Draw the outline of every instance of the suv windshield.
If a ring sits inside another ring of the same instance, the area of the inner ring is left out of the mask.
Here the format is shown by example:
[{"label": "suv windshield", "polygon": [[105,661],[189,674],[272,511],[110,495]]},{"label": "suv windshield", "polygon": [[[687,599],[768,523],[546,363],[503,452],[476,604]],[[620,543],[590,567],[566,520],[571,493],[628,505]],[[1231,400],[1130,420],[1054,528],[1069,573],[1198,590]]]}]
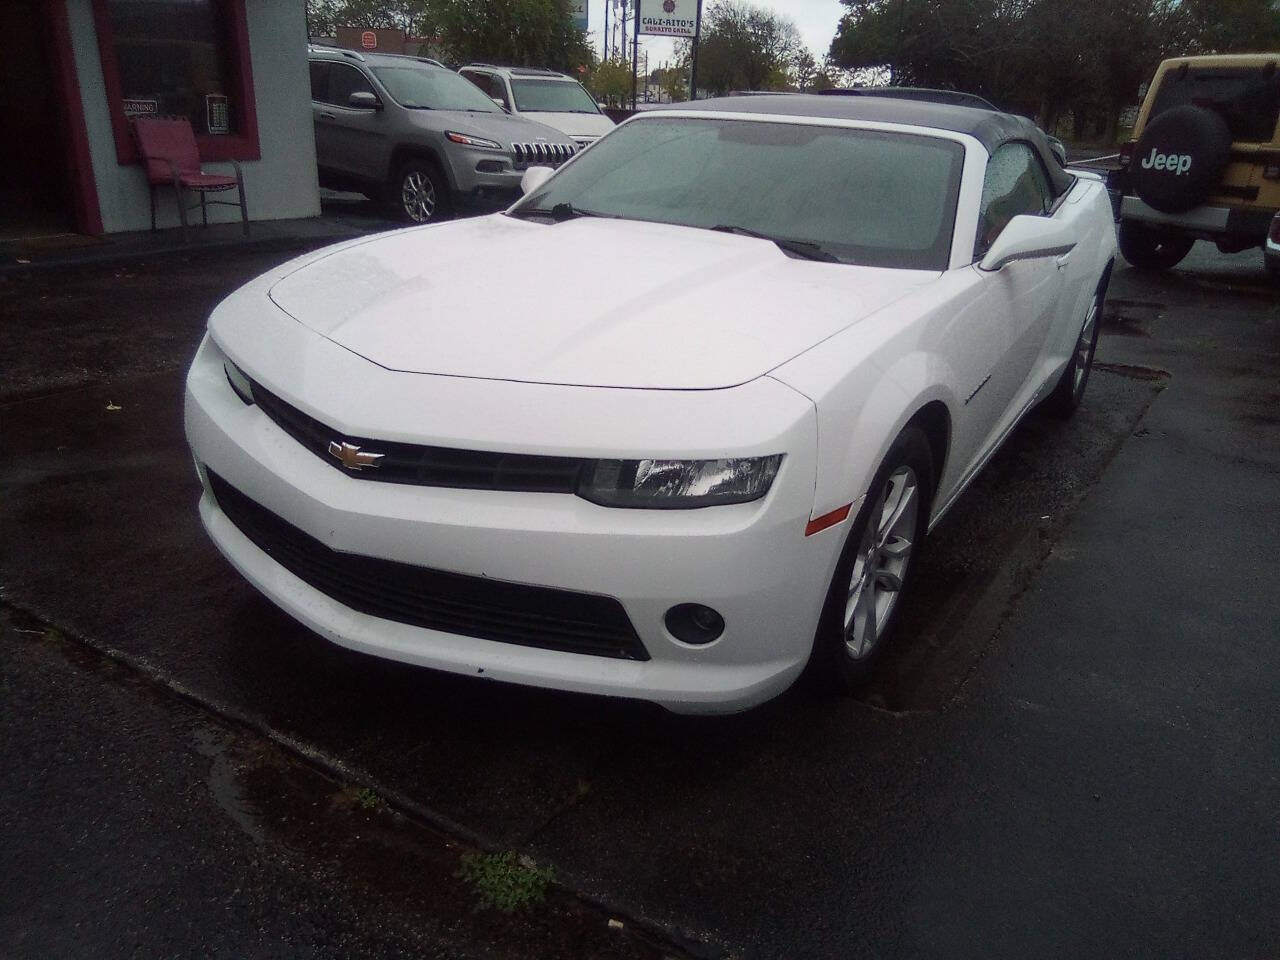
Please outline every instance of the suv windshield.
[{"label": "suv windshield", "polygon": [[1189,104],[1210,107],[1225,118],[1234,141],[1270,142],[1274,136],[1280,109],[1280,101],[1274,71],[1269,76],[1263,68],[1193,68],[1186,70],[1176,68],[1165,73],[1151,110],[1148,122],[1163,112],[1174,107]]},{"label": "suv windshield", "polygon": [[521,112],[599,113],[598,108],[587,92],[577,82],[561,80],[551,80],[511,79],[511,86],[517,110]]},{"label": "suv windshield", "polygon": [[574,215],[598,215],[758,234],[792,248],[800,245],[848,263],[944,271],[948,264],[963,157],[961,144],[937,137],[785,122],[648,117],[627,123],[597,143],[512,209],[514,215],[562,219]]},{"label": "suv windshield", "polygon": [[503,111],[468,80],[446,69],[406,65],[404,66],[374,67],[372,71],[395,101],[405,108],[472,111],[490,113]]}]

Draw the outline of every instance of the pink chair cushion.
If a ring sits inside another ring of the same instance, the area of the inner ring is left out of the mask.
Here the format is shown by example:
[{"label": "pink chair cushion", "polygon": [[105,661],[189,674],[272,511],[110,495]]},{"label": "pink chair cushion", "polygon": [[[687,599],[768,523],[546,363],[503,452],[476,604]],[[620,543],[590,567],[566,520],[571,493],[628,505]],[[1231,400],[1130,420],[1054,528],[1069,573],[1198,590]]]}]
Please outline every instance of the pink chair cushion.
[{"label": "pink chair cushion", "polygon": [[199,152],[190,122],[184,118],[163,118],[141,117],[133,120],[133,126],[140,150],[145,162],[148,180],[152,183],[172,183],[175,169],[183,177],[201,177]]},{"label": "pink chair cushion", "polygon": [[180,180],[181,185],[187,188],[205,191],[222,190],[237,186],[237,182],[234,176],[208,174],[195,174],[193,175],[181,175]]}]

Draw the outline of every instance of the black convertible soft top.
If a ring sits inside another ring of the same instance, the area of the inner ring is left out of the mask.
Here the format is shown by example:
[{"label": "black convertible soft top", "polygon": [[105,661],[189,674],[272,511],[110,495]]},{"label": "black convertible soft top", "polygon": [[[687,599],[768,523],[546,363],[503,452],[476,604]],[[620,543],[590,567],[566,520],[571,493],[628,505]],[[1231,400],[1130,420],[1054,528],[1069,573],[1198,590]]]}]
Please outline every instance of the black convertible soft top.
[{"label": "black convertible soft top", "polygon": [[761,94],[660,105],[647,112],[682,110],[747,114],[762,114],[904,124],[966,134],[975,138],[990,152],[1008,141],[1024,141],[1037,151],[1053,185],[1055,194],[1064,193],[1075,179],[1057,163],[1042,132],[1031,120],[998,111],[892,97],[859,97]]}]

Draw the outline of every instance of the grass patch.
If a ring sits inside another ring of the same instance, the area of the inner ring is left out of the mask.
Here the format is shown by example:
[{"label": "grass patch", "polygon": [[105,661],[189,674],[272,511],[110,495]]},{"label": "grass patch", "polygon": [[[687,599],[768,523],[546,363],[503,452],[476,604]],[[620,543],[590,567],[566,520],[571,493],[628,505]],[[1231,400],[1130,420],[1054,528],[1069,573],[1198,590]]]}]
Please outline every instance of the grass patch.
[{"label": "grass patch", "polygon": [[469,852],[462,855],[457,875],[471,886],[476,897],[476,911],[493,908],[509,914],[544,900],[547,886],[554,879],[551,868],[539,868],[529,857],[519,856],[513,850],[498,854]]},{"label": "grass patch", "polygon": [[357,806],[362,809],[368,811],[372,811],[380,809],[383,805],[382,798],[373,790],[365,786],[354,791],[354,800]]}]

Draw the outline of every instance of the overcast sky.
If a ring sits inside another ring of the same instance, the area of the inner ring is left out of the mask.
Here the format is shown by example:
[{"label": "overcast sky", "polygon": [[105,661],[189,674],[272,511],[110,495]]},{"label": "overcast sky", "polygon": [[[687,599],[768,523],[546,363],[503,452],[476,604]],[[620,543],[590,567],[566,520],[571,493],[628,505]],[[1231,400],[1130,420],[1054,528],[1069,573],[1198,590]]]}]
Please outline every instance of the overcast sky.
[{"label": "overcast sky", "polygon": [[[820,61],[827,50],[836,30],[836,26],[844,9],[837,0],[748,0],[756,5],[788,17],[795,22],[816,60]],[[673,41],[663,38],[641,36],[641,66],[645,51],[649,53],[649,68],[655,68],[662,61],[672,56]],[[591,37],[598,51],[602,51],[605,3],[613,0],[588,0]],[[703,0],[704,12],[713,0]],[[646,0],[652,4],[656,0]]]}]

